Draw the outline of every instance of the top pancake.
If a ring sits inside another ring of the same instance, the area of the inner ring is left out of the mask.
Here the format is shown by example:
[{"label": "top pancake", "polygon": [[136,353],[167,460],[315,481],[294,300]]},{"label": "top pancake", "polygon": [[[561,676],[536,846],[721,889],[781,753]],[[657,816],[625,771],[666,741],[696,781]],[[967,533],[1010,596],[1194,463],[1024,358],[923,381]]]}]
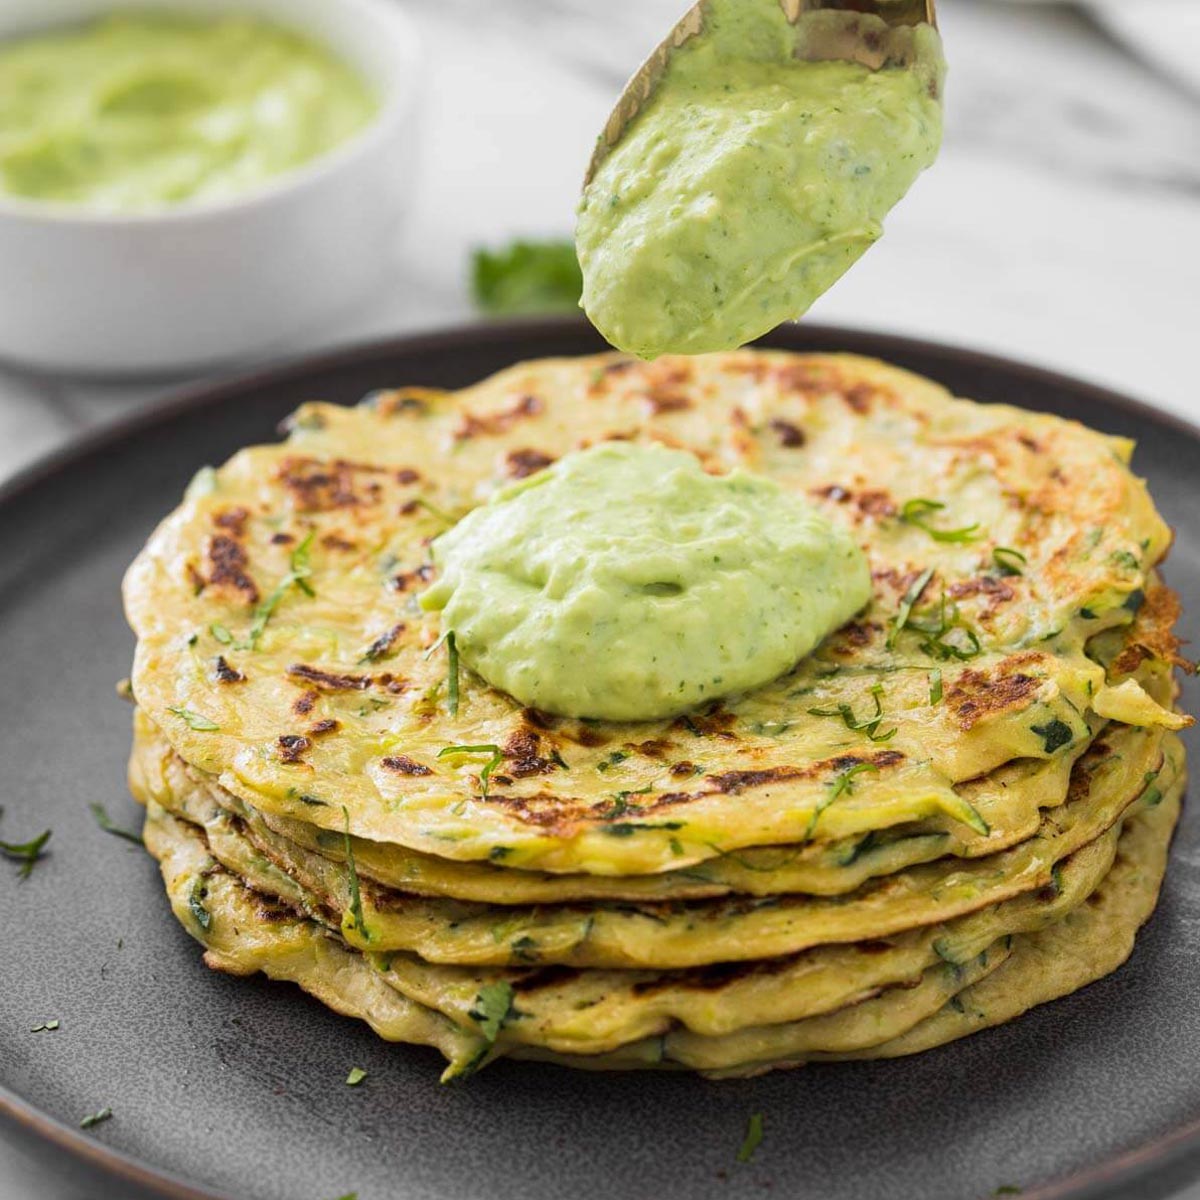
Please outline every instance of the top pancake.
[{"label": "top pancake", "polygon": [[[307,404],[294,416],[286,443],[245,449],[217,471],[204,471],[131,568],[124,585],[127,613],[139,639],[133,679],[137,700],[183,758],[264,812],[448,858],[551,871],[623,874],[670,870],[745,846],[830,840],[923,818],[987,830],[955,786],[1012,760],[1070,754],[1091,735],[1090,714],[1141,725],[1171,718],[1146,697],[1106,686],[1104,669],[1083,652],[1089,637],[1130,623],[1171,535],[1127,464],[1132,446],[1059,418],[958,400],[921,377],[860,358],[747,352],[642,363],[611,357],[526,363],[461,393],[392,392],[359,409]],[[781,680],[681,720],[624,725],[560,720],[523,709],[464,669],[457,717],[446,704],[447,663],[436,615],[422,613],[414,599],[431,577],[430,539],[498,487],[573,449],[614,437],[658,440],[694,451],[712,471],[743,465],[807,496],[852,530],[872,562],[875,593],[867,609]],[[900,517],[906,501],[925,498],[946,506],[925,518],[938,531],[979,525],[969,538],[943,541]],[[489,756],[437,759],[447,745],[496,745],[500,757],[485,792],[480,773]]]}]

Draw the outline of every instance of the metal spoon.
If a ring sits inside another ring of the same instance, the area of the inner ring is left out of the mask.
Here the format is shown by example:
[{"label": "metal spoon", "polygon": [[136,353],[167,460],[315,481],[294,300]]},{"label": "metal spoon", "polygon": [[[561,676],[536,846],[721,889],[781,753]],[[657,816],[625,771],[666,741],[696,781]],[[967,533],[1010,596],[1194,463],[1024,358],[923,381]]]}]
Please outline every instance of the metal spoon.
[{"label": "metal spoon", "polygon": [[[917,67],[918,55],[913,28],[924,23],[936,28],[935,0],[777,0],[797,34],[796,59],[803,61],[843,60],[857,62],[873,70],[888,67]],[[656,90],[675,51],[704,31],[708,0],[697,0],[626,84],[600,136],[585,175],[585,187],[592,179],[597,169]],[[931,81],[931,87],[941,87],[936,75]]]}]

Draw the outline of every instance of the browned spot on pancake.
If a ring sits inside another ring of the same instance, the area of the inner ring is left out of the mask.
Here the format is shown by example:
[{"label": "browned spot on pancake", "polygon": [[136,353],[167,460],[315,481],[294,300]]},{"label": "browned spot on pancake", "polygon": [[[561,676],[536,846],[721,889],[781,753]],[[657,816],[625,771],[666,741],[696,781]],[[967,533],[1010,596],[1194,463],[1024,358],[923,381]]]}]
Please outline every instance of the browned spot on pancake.
[{"label": "browned spot on pancake", "polygon": [[433,770],[427,766],[418,762],[407,755],[387,756],[381,760],[382,767],[397,773],[409,776],[429,776],[434,774]]},{"label": "browned spot on pancake", "polygon": [[411,571],[398,573],[391,579],[391,586],[394,591],[405,592],[415,584],[427,582],[434,576],[434,568],[432,564],[424,564]]},{"label": "browned spot on pancake", "polygon": [[330,533],[323,536],[320,543],[326,548],[331,550],[347,552],[357,549],[357,543],[346,539],[338,534]]},{"label": "browned spot on pancake", "polygon": [[296,699],[292,707],[294,712],[298,715],[306,715],[311,712],[319,696],[318,692],[314,690],[308,690]]},{"label": "browned spot on pancake", "polygon": [[672,721],[672,728],[684,730],[697,737],[721,737],[727,740],[736,739],[736,735],[730,731],[737,719],[735,715],[718,705],[703,712],[687,714]]},{"label": "browned spot on pancake", "polygon": [[221,590],[230,589],[237,593],[248,604],[258,603],[260,592],[248,570],[248,556],[242,544],[232,536],[223,533],[212,536],[208,548],[209,574],[203,585]]},{"label": "browned spot on pancake", "polygon": [[780,445],[786,448],[796,448],[801,447],[805,444],[807,439],[805,433],[796,425],[788,421],[776,417],[769,422],[771,429],[777,434]]},{"label": "browned spot on pancake", "polygon": [[302,761],[302,755],[312,746],[309,738],[302,735],[289,735],[282,735],[277,739],[279,759],[284,763],[294,764]]},{"label": "browned spot on pancake", "polygon": [[1015,657],[999,664],[991,674],[970,668],[963,671],[945,691],[945,702],[955,716],[961,729],[967,732],[981,721],[1013,709],[1026,707],[1040,687],[1039,681],[1032,676],[1010,669],[1028,660]]},{"label": "browned spot on pancake", "polygon": [[340,722],[332,718],[327,718],[314,723],[307,731],[309,737],[319,737],[337,731],[340,727]]},{"label": "browned spot on pancake", "polygon": [[1042,447],[1038,441],[1028,433],[1020,432],[1017,435],[1018,442],[1033,453],[1042,453]]},{"label": "browned spot on pancake", "polygon": [[814,495],[840,503],[850,503],[862,516],[877,519],[894,517],[898,511],[894,501],[887,491],[880,489],[867,489],[855,491],[838,484],[833,484],[812,490]]},{"label": "browned spot on pancake", "polygon": [[396,480],[399,485],[403,486],[407,486],[417,482],[422,478],[420,474],[416,469],[406,467],[399,469],[396,473]]},{"label": "browned spot on pancake", "polygon": [[502,750],[505,759],[509,764],[506,769],[514,778],[523,778],[550,773],[556,766],[553,760],[540,756],[541,735],[530,729],[520,729],[511,734]]},{"label": "browned spot on pancake", "polygon": [[326,462],[311,458],[289,457],[282,462],[278,477],[287,489],[294,507],[302,512],[324,512],[379,503],[383,489],[377,477],[387,473],[385,468],[370,464],[357,463],[342,459]]},{"label": "browned spot on pancake", "polygon": [[426,415],[436,402],[445,396],[446,392],[438,389],[414,387],[383,391],[373,396],[371,405],[375,412],[385,417],[395,417],[399,416],[420,417]]},{"label": "browned spot on pancake", "polygon": [[674,747],[669,740],[661,739],[650,739],[639,743],[627,743],[628,747],[635,752],[651,758],[661,758]]},{"label": "browned spot on pancake", "polygon": [[560,723],[560,718],[533,708],[524,708],[521,713],[522,717],[526,723],[542,730],[547,731],[556,729]]},{"label": "browned spot on pancake", "polygon": [[682,760],[673,764],[670,769],[670,773],[673,777],[680,778],[684,778],[697,774],[699,770],[695,763],[687,760]]},{"label": "browned spot on pancake", "polygon": [[565,727],[560,731],[562,736],[579,745],[589,748],[596,748],[608,744],[610,738],[598,730],[580,722],[578,725]]},{"label": "browned spot on pancake", "polygon": [[866,415],[870,410],[878,394],[878,390],[870,385],[859,383],[840,393],[848,406],[856,413],[860,415]]},{"label": "browned spot on pancake", "polygon": [[511,478],[525,478],[553,464],[555,458],[533,449],[512,450],[506,455],[507,473]]},{"label": "browned spot on pancake", "polygon": [[224,656],[218,656],[214,665],[214,675],[218,682],[225,684],[232,684],[242,682],[246,679],[244,674],[230,665]]},{"label": "browned spot on pancake", "polygon": [[287,545],[295,542],[295,536],[286,532],[276,532],[270,539],[271,543],[277,545]]},{"label": "browned spot on pancake", "polygon": [[818,778],[833,773],[837,773],[868,763],[882,769],[903,761],[905,756],[899,751],[886,750],[865,756],[845,755],[800,766],[785,765],[753,770],[738,770],[705,776],[711,792],[726,794],[739,794],[746,790],[786,781]]},{"label": "browned spot on pancake", "polygon": [[214,524],[227,531],[235,538],[242,538],[245,534],[245,525],[250,515],[249,510],[244,507],[238,506],[213,515]]},{"label": "browned spot on pancake", "polygon": [[652,415],[659,415],[685,411],[694,407],[691,399],[684,391],[674,390],[669,386],[664,385],[647,391],[644,397]]},{"label": "browned spot on pancake", "polygon": [[841,644],[840,653],[849,653],[856,649],[860,649],[869,645],[876,636],[882,632],[882,626],[875,622],[867,622],[853,622],[841,628],[835,635],[835,640]]},{"label": "browned spot on pancake", "polygon": [[1118,676],[1130,674],[1144,661],[1152,659],[1173,664],[1190,673],[1195,673],[1195,665],[1179,653],[1182,643],[1172,629],[1181,616],[1181,607],[1178,595],[1166,586],[1156,586],[1149,591],[1130,629],[1125,646],[1110,667],[1110,674]]},{"label": "browned spot on pancake", "polygon": [[390,652],[396,641],[406,628],[405,623],[398,623],[381,634],[369,645],[362,657],[368,661],[375,661],[384,657]]},{"label": "browned spot on pancake", "polygon": [[365,690],[370,687],[372,681],[369,676],[334,673],[304,664],[292,664],[285,669],[288,677],[310,683],[319,690],[332,692]]},{"label": "browned spot on pancake", "polygon": [[480,436],[498,436],[507,432],[518,422],[539,415],[545,407],[539,398],[531,394],[524,394],[508,407],[489,414],[475,414],[465,412],[453,435],[456,440],[465,440]]},{"label": "browned spot on pancake", "polygon": [[992,575],[985,574],[977,577],[952,583],[947,590],[948,594],[955,599],[960,599],[983,595],[989,596],[997,603],[1012,599],[1015,594],[1011,585],[1005,580]]}]

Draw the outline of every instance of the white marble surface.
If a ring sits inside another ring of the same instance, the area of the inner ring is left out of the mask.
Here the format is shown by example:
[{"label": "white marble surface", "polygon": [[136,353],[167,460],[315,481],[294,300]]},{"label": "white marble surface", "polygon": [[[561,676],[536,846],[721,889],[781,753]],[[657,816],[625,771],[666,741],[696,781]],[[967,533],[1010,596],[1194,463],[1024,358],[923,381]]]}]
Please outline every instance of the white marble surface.
[{"label": "white marble surface", "polygon": [[[813,312],[813,319],[908,333],[978,347],[1067,370],[1200,421],[1200,397],[1191,360],[1200,320],[1200,94],[1127,49],[1088,15],[1064,6],[944,0],[940,8],[951,66],[947,139],[942,158],[890,220],[887,236]],[[408,0],[428,39],[429,83],[423,120],[424,158],[412,181],[413,205],[400,267],[384,293],[325,336],[281,349],[293,354],[368,336],[425,328],[470,317],[464,274],[469,247],[514,236],[567,234],[584,159],[625,71],[681,7],[680,0]],[[166,382],[108,383],[57,379],[0,363],[0,478],[76,434],[162,396]],[[0,1200],[101,1200],[106,1190],[78,1186],[13,1144],[12,1132],[0,1125]]]}]

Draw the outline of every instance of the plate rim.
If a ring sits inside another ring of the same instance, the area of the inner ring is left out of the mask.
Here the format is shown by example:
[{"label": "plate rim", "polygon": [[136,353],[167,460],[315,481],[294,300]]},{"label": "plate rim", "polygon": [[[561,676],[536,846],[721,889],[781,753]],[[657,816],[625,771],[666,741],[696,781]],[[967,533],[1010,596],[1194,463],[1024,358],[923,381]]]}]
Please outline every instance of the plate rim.
[{"label": "plate rim", "polygon": [[[464,322],[417,332],[358,341],[314,354],[282,358],[224,376],[169,390],[166,397],[76,437],[23,468],[0,485],[0,511],[79,464],[135,436],[170,424],[177,419],[249,391],[393,357],[452,350],[464,346],[519,344],[528,339],[551,339],[590,329],[582,317],[564,316]],[[811,353],[856,353],[887,360],[893,353],[917,352],[957,365],[1005,375],[1099,401],[1140,420],[1175,431],[1200,444],[1200,424],[1126,394],[1061,371],[966,346],[868,329],[807,322],[778,328],[766,337],[769,344],[799,336],[843,346],[844,350],[798,350]],[[227,1192],[211,1189],[91,1138],[35,1106],[0,1081],[0,1119],[35,1139],[42,1150],[54,1146],[86,1165],[168,1200],[237,1200]],[[1070,1175],[1021,1192],[1026,1200],[1082,1200],[1115,1194],[1115,1188],[1148,1183],[1200,1152],[1200,1114],[1155,1138]]]}]

